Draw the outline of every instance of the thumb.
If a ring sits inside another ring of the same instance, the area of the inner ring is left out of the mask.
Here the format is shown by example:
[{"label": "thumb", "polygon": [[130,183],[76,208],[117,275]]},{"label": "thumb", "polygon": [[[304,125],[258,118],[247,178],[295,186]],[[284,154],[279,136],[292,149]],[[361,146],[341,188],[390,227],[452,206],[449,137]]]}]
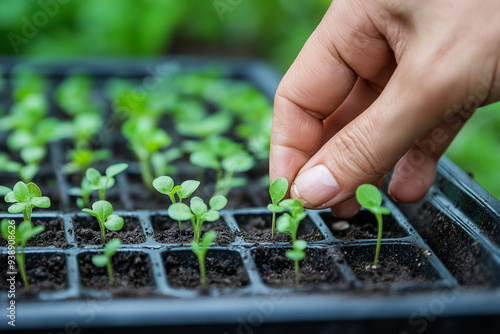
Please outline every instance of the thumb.
[{"label": "thumb", "polygon": [[439,80],[426,80],[422,77],[409,75],[410,73],[400,74],[403,67],[401,63],[379,98],[367,109],[333,136],[300,170],[291,186],[291,197],[301,200],[305,207],[319,209],[331,207],[352,197],[360,184],[375,182],[387,173],[418,139],[441,122],[442,112],[456,97],[450,85]]}]

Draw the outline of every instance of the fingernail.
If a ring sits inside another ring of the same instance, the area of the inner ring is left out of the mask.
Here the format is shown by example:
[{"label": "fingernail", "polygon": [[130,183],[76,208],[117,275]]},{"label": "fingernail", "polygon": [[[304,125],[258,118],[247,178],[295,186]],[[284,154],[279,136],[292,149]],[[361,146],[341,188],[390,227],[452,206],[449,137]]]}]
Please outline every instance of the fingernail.
[{"label": "fingernail", "polygon": [[339,187],[337,182],[329,170],[323,165],[318,165],[300,174],[296,179],[292,187],[292,196],[302,201],[306,207],[313,208],[319,207],[334,197],[339,192]]},{"label": "fingernail", "polygon": [[387,191],[388,194],[393,201],[397,203],[398,202],[400,201],[392,194],[390,186],[389,187]]}]

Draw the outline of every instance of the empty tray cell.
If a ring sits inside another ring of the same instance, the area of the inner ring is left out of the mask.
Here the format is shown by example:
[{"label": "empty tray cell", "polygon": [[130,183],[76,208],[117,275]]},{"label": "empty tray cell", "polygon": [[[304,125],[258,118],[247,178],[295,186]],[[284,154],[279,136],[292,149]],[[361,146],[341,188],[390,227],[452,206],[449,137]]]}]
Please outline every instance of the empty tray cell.
[{"label": "empty tray cell", "polygon": [[[64,253],[25,253],[25,266],[30,287],[30,292],[51,292],[59,290],[65,290],[68,286],[66,261]],[[0,290],[8,290],[10,282],[6,279],[11,277],[7,272],[11,271],[8,264],[8,256],[4,254],[0,256],[0,276],[1,274]],[[16,265],[15,271],[18,272],[15,276],[16,291],[23,291],[23,281]]]},{"label": "empty tray cell", "polygon": [[90,252],[79,254],[78,259],[80,278],[80,283],[84,288],[111,291],[116,296],[137,296],[151,294],[155,287],[154,278],[152,271],[151,261],[148,255],[143,252],[124,252],[118,251],[112,258],[113,277],[115,282],[111,286],[106,267],[97,267],[92,262],[92,257],[103,252]]},{"label": "empty tray cell", "polygon": [[[226,250],[216,250],[212,249],[207,252],[205,263],[207,284],[209,288],[213,287],[222,288],[237,288],[245,286],[249,284],[249,280],[248,275],[244,267],[242,259],[238,252]],[[198,257],[190,250],[180,250],[178,251],[168,251],[162,254],[163,261],[166,269],[168,282],[171,286],[178,288],[201,289]]]},{"label": "empty tray cell", "polygon": [[491,286],[500,284],[500,266],[493,258],[491,254],[478,242],[467,233],[458,223],[453,221],[443,213],[428,203],[424,203],[420,208],[416,205],[412,206],[400,204],[401,208],[408,211],[410,223],[415,227],[417,231],[425,240],[442,262],[455,277],[460,284],[466,286]]},{"label": "empty tray cell", "polygon": [[452,183],[447,179],[441,176],[438,178],[439,182],[439,187],[444,195],[446,195],[448,200],[451,202],[477,225],[488,239],[497,246],[500,247],[500,216],[491,212],[482,206],[477,199],[474,198],[460,190]]},{"label": "empty tray cell", "polygon": [[[332,253],[325,249],[314,249],[306,248],[306,258],[299,262],[299,278],[301,286],[316,287],[332,285],[340,285],[344,280],[339,270],[336,265]],[[274,287],[293,287],[295,283],[295,277],[294,262],[286,257],[284,253],[291,248],[273,248],[260,247],[251,251],[258,270],[264,282],[268,285]]]},{"label": "empty tray cell", "polygon": [[[284,234],[276,231],[274,238],[272,236],[272,214],[261,213],[263,214],[235,214],[234,216],[239,226],[242,235],[245,241],[258,243],[269,242],[292,242],[289,233]],[[325,237],[311,219],[307,216],[300,222],[297,233],[297,238],[308,242],[324,240]]]},{"label": "empty tray cell", "polygon": [[382,244],[381,247],[378,268],[373,268],[376,245],[369,245],[347,246],[342,248],[342,252],[348,265],[360,281],[369,284],[377,284],[390,285],[402,283],[413,283],[417,284],[422,283],[424,288],[429,288],[427,282],[436,282],[441,280],[441,276],[428,259],[428,253],[423,249],[415,245],[401,244]]},{"label": "empty tray cell", "polygon": [[[101,231],[96,217],[92,216],[86,216],[76,215],[72,217],[73,223],[73,227],[75,235],[75,240],[78,245],[102,245],[102,240]],[[129,216],[125,215],[121,217],[125,220],[123,227],[120,231],[112,231],[106,230],[105,235],[106,243],[113,238],[119,238],[123,244],[139,244],[145,242],[146,238],[143,232],[138,218],[134,216]]]},{"label": "empty tray cell", "polygon": [[[357,239],[377,239],[378,225],[375,216],[370,212],[366,210],[361,210],[358,214],[351,218],[344,219],[335,217],[329,212],[321,213],[321,216],[325,223],[332,233],[335,238],[353,241]],[[383,229],[382,236],[384,239],[395,238],[402,238],[408,236],[408,232],[402,227],[397,222],[392,215],[383,215]]]},{"label": "empty tray cell", "polygon": [[[41,225],[45,226],[45,231],[37,235],[30,239],[27,243],[27,247],[44,247],[53,246],[63,248],[71,247],[67,242],[65,237],[63,219],[59,217],[32,217],[33,226],[37,226]],[[0,238],[0,246],[7,246],[7,242],[4,238]],[[7,218],[10,220],[14,220],[18,224],[23,220],[20,216],[19,218]],[[0,222],[2,219],[0,217]]]},{"label": "empty tray cell", "polygon": [[[151,221],[155,234],[155,240],[161,243],[174,244],[185,243],[189,244],[193,239],[193,229],[191,221],[186,221],[182,222],[182,232],[179,228],[179,223],[168,216],[164,215],[155,215],[151,217]],[[203,233],[213,229],[217,234],[215,243],[222,245],[227,245],[234,241],[234,234],[225,223],[222,218],[214,222],[204,222],[202,229]]]}]

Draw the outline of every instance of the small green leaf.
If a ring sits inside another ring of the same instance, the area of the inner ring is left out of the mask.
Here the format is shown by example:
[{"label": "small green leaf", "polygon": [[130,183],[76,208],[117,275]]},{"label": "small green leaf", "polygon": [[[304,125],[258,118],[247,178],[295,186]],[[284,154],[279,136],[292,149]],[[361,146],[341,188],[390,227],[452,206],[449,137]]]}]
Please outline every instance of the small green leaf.
[{"label": "small green leaf", "polygon": [[202,246],[204,249],[208,249],[212,243],[213,243],[216,238],[216,232],[212,230],[204,234],[202,238]]},{"label": "small green leaf", "polygon": [[183,221],[190,220],[193,216],[193,214],[190,209],[186,204],[182,203],[176,203],[171,205],[170,205],[168,209],[168,213],[171,218],[178,221]]},{"label": "small green leaf", "polygon": [[121,230],[124,224],[124,222],[123,218],[115,214],[111,214],[107,219],[105,223],[105,227],[110,230],[113,231],[117,231]]},{"label": "small green leaf", "polygon": [[369,184],[363,184],[357,188],[356,193],[356,198],[360,205],[368,209],[373,209],[371,208],[379,207],[382,203],[382,197],[380,192],[378,188],[373,185]]},{"label": "small green leaf", "polygon": [[181,188],[178,192],[178,193],[182,198],[186,198],[192,195],[200,185],[200,182],[195,180],[186,180],[181,184]]},{"label": "small green leaf", "polygon": [[282,177],[277,177],[272,183],[269,188],[270,197],[271,197],[273,203],[276,204],[280,202],[284,197],[285,196],[288,189],[288,183],[287,179]]},{"label": "small green leaf", "polygon": [[199,167],[206,168],[219,169],[220,165],[218,161],[215,156],[211,153],[203,151],[198,151],[200,152],[195,152],[191,154],[189,159],[191,164],[192,164]]},{"label": "small green leaf", "polygon": [[6,194],[4,200],[8,203],[12,203],[17,202],[16,196],[15,195],[13,191],[10,191],[10,192]]},{"label": "small green leaf", "polygon": [[294,261],[300,261],[304,259],[305,257],[305,252],[299,250],[295,250],[294,248],[294,250],[290,250],[285,253],[286,257]]},{"label": "small green leaf", "polygon": [[210,208],[214,210],[221,210],[227,205],[228,201],[226,197],[222,195],[217,195],[213,197],[212,197],[209,202]]},{"label": "small green leaf", "polygon": [[92,262],[95,266],[100,267],[104,267],[106,266],[108,262],[108,258],[104,255],[96,255],[92,257]]},{"label": "small green leaf", "polygon": [[19,234],[19,240],[23,243],[25,243],[29,238],[31,232],[33,228],[32,223],[29,221],[24,221],[19,224],[19,225],[16,232]]},{"label": "small green leaf", "polygon": [[198,217],[200,217],[207,212],[208,208],[201,198],[197,197],[193,197],[190,202],[190,206],[193,213]]},{"label": "small green leaf", "polygon": [[0,196],[4,196],[11,192],[11,189],[7,187],[3,186],[0,186]]},{"label": "small green leaf", "polygon": [[19,175],[21,178],[23,180],[27,182],[31,181],[39,171],[39,165],[37,164],[30,164],[23,166],[19,171]]},{"label": "small green leaf", "polygon": [[18,202],[22,203],[26,203],[28,201],[29,191],[27,186],[24,182],[20,181],[16,183],[13,189],[14,194]]},{"label": "small green leaf", "polygon": [[285,199],[279,203],[279,206],[290,209],[295,211],[295,210],[299,211],[303,209],[303,204],[297,199]]},{"label": "small green leaf", "polygon": [[86,178],[90,181],[92,185],[96,186],[99,185],[101,178],[101,174],[94,168],[88,168],[86,172]]},{"label": "small green leaf", "polygon": [[27,186],[29,193],[30,197],[41,197],[42,195],[40,188],[35,184],[35,183],[31,182],[27,184]]},{"label": "small green leaf", "polygon": [[26,203],[14,203],[8,208],[8,212],[11,213],[22,213],[23,211],[26,207]]},{"label": "small green leaf", "polygon": [[274,212],[278,213],[284,211],[284,208],[274,204],[268,204],[267,209],[273,212]]},{"label": "small green leaf", "polygon": [[168,176],[163,176],[156,178],[153,182],[153,187],[159,192],[163,194],[167,195],[171,192],[173,187],[174,187],[174,182],[172,178]]},{"label": "small green leaf", "polygon": [[191,243],[191,248],[194,254],[198,256],[201,255],[201,251],[199,245],[199,243],[194,240]]},{"label": "small green leaf", "polygon": [[90,214],[97,217],[97,213],[93,211],[92,210],[87,208],[83,208],[82,211]]},{"label": "small green leaf", "polygon": [[119,238],[115,238],[111,240],[106,244],[104,252],[104,255],[110,258],[111,257],[116,254],[117,251],[121,244],[121,240]]},{"label": "small green leaf", "polygon": [[244,151],[241,151],[237,153],[222,160],[222,166],[224,170],[234,172],[245,172],[249,170],[254,166],[255,162],[254,158],[251,155]]},{"label": "small green leaf", "polygon": [[113,211],[113,207],[112,206],[108,201],[101,200],[96,202],[92,205],[92,208],[95,213],[100,219],[105,220],[111,215]]},{"label": "small green leaf", "polygon": [[2,219],[0,227],[1,233],[5,240],[9,240],[10,233],[9,232],[9,226],[11,225],[9,220],[7,219]]},{"label": "small green leaf", "polygon": [[203,220],[206,221],[213,222],[219,219],[220,217],[220,213],[219,215],[218,211],[212,210],[208,210],[203,216]]},{"label": "small green leaf", "polygon": [[44,225],[40,225],[31,229],[30,233],[26,236],[28,238],[25,240],[28,240],[37,235],[45,231],[45,227]]},{"label": "small green leaf", "polygon": [[47,152],[46,151],[45,147],[41,146],[29,146],[27,147],[23,147],[20,152],[19,151],[22,160],[27,164],[39,164],[41,160],[45,157]]},{"label": "small green leaf", "polygon": [[284,214],[278,218],[276,223],[278,232],[283,233],[291,232],[292,225],[291,218],[288,214]]},{"label": "small green leaf", "polygon": [[51,204],[51,203],[49,198],[45,196],[41,197],[36,197],[32,198],[31,203],[35,206],[41,208],[49,208]]},{"label": "small green leaf", "polygon": [[105,173],[108,178],[111,178],[119,174],[128,168],[128,164],[126,163],[118,163],[120,164],[115,164],[110,166],[106,169]]},{"label": "small green leaf", "polygon": [[303,250],[307,247],[307,242],[303,240],[297,240],[293,242],[293,247],[294,249]]}]

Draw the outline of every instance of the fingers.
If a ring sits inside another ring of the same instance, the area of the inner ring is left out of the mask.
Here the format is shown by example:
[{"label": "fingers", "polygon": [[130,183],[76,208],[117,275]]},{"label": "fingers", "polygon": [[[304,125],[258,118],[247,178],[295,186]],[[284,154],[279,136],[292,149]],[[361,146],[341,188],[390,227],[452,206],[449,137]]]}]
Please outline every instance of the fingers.
[{"label": "fingers", "polygon": [[368,109],[343,128],[314,155],[299,172],[291,188],[291,197],[300,199],[307,208],[322,208],[331,207],[352,197],[357,186],[362,183],[372,183],[388,172],[402,155],[412,146],[415,141],[440,122],[439,116],[445,105],[449,103],[446,98],[452,85],[443,84],[439,80],[426,82],[426,86],[422,87],[423,82],[419,76],[411,77],[411,66],[402,61],[382,94]]},{"label": "fingers", "polygon": [[[322,22],[308,40],[297,58],[284,77],[278,89],[275,100],[271,141],[270,166],[271,181],[280,176],[287,178],[291,184],[300,168],[320,149],[325,140],[323,120],[331,115],[344,101],[350,93],[360,73],[364,76],[374,77],[394,59],[388,57],[390,48],[379,38],[370,36],[373,29],[369,20],[361,20],[358,13],[349,8],[343,3],[334,2]],[[368,22],[368,28],[359,27],[359,22]],[[344,27],[345,31],[337,32],[337,27]],[[370,50],[371,54],[367,58],[365,50]],[[355,34],[353,26],[360,30]]]},{"label": "fingers", "polygon": [[426,194],[434,182],[436,175],[438,161],[467,120],[472,116],[472,112],[457,114],[447,119],[433,129],[418,141],[405,155],[396,165],[389,186],[389,193],[394,200],[404,202],[413,202],[418,200]]}]

